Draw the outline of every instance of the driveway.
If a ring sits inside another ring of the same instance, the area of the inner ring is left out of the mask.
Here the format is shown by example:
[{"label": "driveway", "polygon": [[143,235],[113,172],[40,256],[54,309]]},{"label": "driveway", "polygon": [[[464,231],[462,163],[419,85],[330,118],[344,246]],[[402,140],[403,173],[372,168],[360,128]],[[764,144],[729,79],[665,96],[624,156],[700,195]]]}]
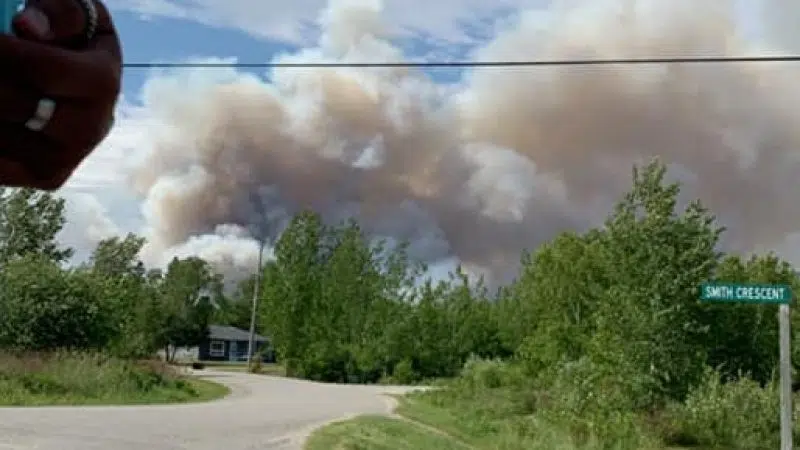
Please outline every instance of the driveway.
[{"label": "driveway", "polygon": [[330,385],[269,376],[209,371],[202,371],[198,375],[228,385],[233,391],[227,398],[208,403],[169,405],[108,407],[103,406],[75,407],[0,408],[0,450],[173,450],[177,449],[214,450],[276,449],[287,450],[301,449],[304,437],[313,429],[327,422],[367,413],[384,414],[391,412],[393,401],[384,394],[408,392],[414,388],[402,387],[348,385]]}]

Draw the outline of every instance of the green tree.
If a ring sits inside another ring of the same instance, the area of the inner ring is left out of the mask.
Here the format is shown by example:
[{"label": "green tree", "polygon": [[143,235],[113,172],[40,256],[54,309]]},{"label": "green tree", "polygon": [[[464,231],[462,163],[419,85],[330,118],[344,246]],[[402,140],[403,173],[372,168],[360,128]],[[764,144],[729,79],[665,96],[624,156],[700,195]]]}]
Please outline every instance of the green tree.
[{"label": "green tree", "polygon": [[506,346],[518,350],[529,370],[535,373],[546,368],[550,368],[565,362],[578,360],[586,354],[589,341],[596,330],[596,318],[594,314],[608,287],[601,244],[602,233],[596,230],[586,234],[564,233],[551,242],[543,245],[533,254],[523,256],[521,275],[515,284],[505,292],[499,305],[503,326],[499,332]]},{"label": "green tree", "polygon": [[48,257],[30,254],[6,263],[0,274],[0,314],[0,347],[13,348],[23,350],[53,350],[62,348],[99,350],[105,346],[113,336],[109,313],[91,280],[82,272],[64,270]]},{"label": "green tree", "polygon": [[161,279],[157,276],[149,276],[138,256],[146,240],[131,233],[122,238],[116,237],[107,239],[100,242],[91,256],[87,269],[91,274],[95,284],[95,289],[102,294],[104,301],[113,313],[113,324],[116,329],[116,336],[110,346],[112,352],[121,356],[150,356],[158,347],[154,338],[157,334],[159,308],[158,287]]},{"label": "green tree", "polygon": [[262,315],[265,327],[273,338],[279,356],[286,364],[291,373],[314,379],[330,381],[374,381],[390,371],[397,358],[389,350],[395,348],[388,339],[390,326],[397,333],[398,311],[404,311],[402,305],[410,291],[419,268],[409,263],[405,244],[388,249],[384,242],[372,242],[353,220],[336,227],[326,227],[314,213],[304,213],[295,217],[276,245],[276,260],[265,265]]},{"label": "green tree", "polygon": [[176,348],[189,347],[199,345],[208,335],[209,321],[212,315],[216,299],[222,290],[222,277],[213,272],[207,262],[199,258],[190,257],[185,259],[174,258],[169,264],[159,287],[160,307],[159,331],[156,336],[156,340],[165,351],[168,359],[173,359]]},{"label": "green tree", "polygon": [[[764,384],[770,381],[778,367],[778,326],[776,305],[728,304],[708,304],[703,319],[709,330],[708,345],[708,364],[719,371],[725,379],[734,379],[742,375]],[[737,283],[752,283],[796,285],[796,277],[790,264],[771,254],[761,256],[755,255],[746,260],[736,255],[726,256],[716,270],[715,279],[720,282]]]},{"label": "green tree", "polygon": [[575,383],[616,394],[605,397],[614,408],[650,407],[671,399],[681,399],[702,377],[706,362],[708,327],[703,315],[704,307],[697,299],[697,286],[712,276],[720,256],[715,249],[722,229],[714,227],[714,217],[696,201],[680,212],[677,207],[679,185],[665,183],[666,167],[655,160],[640,170],[634,168],[632,188],[619,203],[603,228],[582,235],[565,234],[541,248],[526,263],[519,281],[511,291],[512,314],[519,317],[509,322],[514,329],[512,340],[519,341],[527,322],[530,331],[519,349],[519,355],[532,369],[564,379],[566,375],[554,373],[571,367]]},{"label": "green tree", "polygon": [[255,276],[250,276],[239,282],[233,292],[228,295],[220,295],[218,301],[218,308],[216,308],[212,317],[212,321],[216,324],[227,325],[242,329],[249,329],[250,325],[251,317],[253,294],[255,283]]},{"label": "green tree", "polygon": [[275,248],[276,260],[265,264],[263,277],[262,306],[264,327],[272,337],[278,358],[285,362],[287,373],[295,374],[310,344],[310,337],[316,320],[314,306],[319,304],[321,289],[320,280],[325,257],[322,240],[325,236],[326,231],[319,216],[310,212],[306,212],[295,216],[277,242]]},{"label": "green tree", "polygon": [[73,255],[73,250],[61,247],[56,240],[57,235],[62,229],[65,223],[65,201],[51,193],[30,189],[16,189],[0,187],[0,264],[14,258],[35,254],[59,263],[67,261]]},{"label": "green tree", "polygon": [[617,206],[615,212],[607,221],[603,235],[600,239],[603,284],[608,287],[603,294],[596,313],[596,328],[591,341],[592,358],[606,367],[616,367],[627,378],[621,382],[641,406],[656,404],[671,398],[682,399],[693,385],[701,381],[706,360],[708,328],[701,319],[703,306],[697,300],[697,286],[712,276],[720,256],[716,248],[722,229],[714,225],[715,218],[698,202],[692,202],[682,212],[677,209],[679,185],[665,183],[666,167],[656,160],[640,170],[634,168],[632,189]]}]

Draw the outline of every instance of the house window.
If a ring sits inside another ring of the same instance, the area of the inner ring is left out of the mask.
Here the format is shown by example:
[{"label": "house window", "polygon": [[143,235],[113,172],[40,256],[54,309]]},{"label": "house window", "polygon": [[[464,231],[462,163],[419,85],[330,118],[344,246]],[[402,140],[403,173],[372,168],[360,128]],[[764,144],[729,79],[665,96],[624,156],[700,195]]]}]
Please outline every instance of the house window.
[{"label": "house window", "polygon": [[209,355],[216,357],[225,356],[225,342],[220,340],[212,340],[210,343]]}]

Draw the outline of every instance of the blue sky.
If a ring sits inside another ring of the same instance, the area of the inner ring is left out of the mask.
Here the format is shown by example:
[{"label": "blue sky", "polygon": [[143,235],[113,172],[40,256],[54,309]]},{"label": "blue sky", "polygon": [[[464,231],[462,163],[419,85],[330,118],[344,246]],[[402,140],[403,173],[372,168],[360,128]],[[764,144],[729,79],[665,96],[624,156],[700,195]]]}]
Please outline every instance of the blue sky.
[{"label": "blue sky", "polygon": [[[188,57],[208,58],[225,57],[234,57],[241,61],[267,61],[273,53],[290,50],[295,47],[289,44],[257,38],[243,30],[232,28],[216,28],[188,20],[160,17],[144,18],[139,14],[128,11],[121,11],[115,14],[116,23],[123,43],[125,61],[136,63],[165,62],[181,61]],[[148,69],[126,69],[124,76],[124,91],[127,96],[134,97],[151,73]],[[261,71],[254,69],[256,73]]]},{"label": "blue sky", "polygon": [[[158,10],[157,4],[185,5],[202,4],[204,0],[152,0],[148,1],[112,0],[110,2],[123,44],[126,61],[140,63],[183,60],[189,57],[207,58],[234,57],[243,62],[267,62],[274,54],[296,49],[301,42],[263,33],[254,33],[251,25],[230,23],[213,25],[215,19],[201,18],[203,14],[215,14],[214,8],[195,18],[180,14],[147,14],[148,9]],[[454,38],[453,33],[438,36],[435,29],[426,29],[420,24],[410,23],[419,28],[414,38],[403,40],[403,46],[410,55],[423,54],[444,49],[449,57],[463,57],[472,47],[491,38],[494,23],[505,17],[511,17],[520,7],[541,6],[548,3],[542,0],[505,0],[497,2],[495,7],[484,9],[464,18],[458,12],[442,8],[442,20],[456,23],[464,34],[464,39]],[[752,34],[757,34],[760,21],[755,18],[765,2],[738,0],[741,20]],[[134,98],[149,75],[147,69],[130,69],[125,72],[124,91],[129,98]],[[302,14],[287,14],[287,20],[295,19],[311,30],[306,36],[315,36],[311,25],[318,11],[311,8]],[[433,75],[448,80],[457,79],[457,71],[438,71]],[[232,4],[270,4],[268,0],[225,0]],[[450,0],[443,2],[457,6],[461,3],[468,8],[475,0]],[[314,0],[310,2],[298,2],[301,8],[306,3],[322,6],[324,2]],[[256,8],[266,14],[270,9]],[[264,72],[253,68],[254,73]]]}]

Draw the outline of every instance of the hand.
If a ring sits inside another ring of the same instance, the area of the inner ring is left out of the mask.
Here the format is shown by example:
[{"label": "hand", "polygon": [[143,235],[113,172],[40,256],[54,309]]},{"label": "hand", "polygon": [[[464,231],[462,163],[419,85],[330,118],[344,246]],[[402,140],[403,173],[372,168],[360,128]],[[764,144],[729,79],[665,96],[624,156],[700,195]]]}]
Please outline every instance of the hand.
[{"label": "hand", "polygon": [[[119,39],[107,9],[99,1],[93,0],[98,13],[97,27],[93,37],[86,41],[88,18],[79,0],[28,0],[25,9],[16,16],[13,24],[16,36],[0,35],[0,58],[4,68],[0,73],[0,185],[54,190],[62,186],[81,162],[108,134],[121,84],[122,60]],[[35,115],[41,99],[55,101],[55,109],[50,119],[41,130],[33,131],[26,125]]]}]

